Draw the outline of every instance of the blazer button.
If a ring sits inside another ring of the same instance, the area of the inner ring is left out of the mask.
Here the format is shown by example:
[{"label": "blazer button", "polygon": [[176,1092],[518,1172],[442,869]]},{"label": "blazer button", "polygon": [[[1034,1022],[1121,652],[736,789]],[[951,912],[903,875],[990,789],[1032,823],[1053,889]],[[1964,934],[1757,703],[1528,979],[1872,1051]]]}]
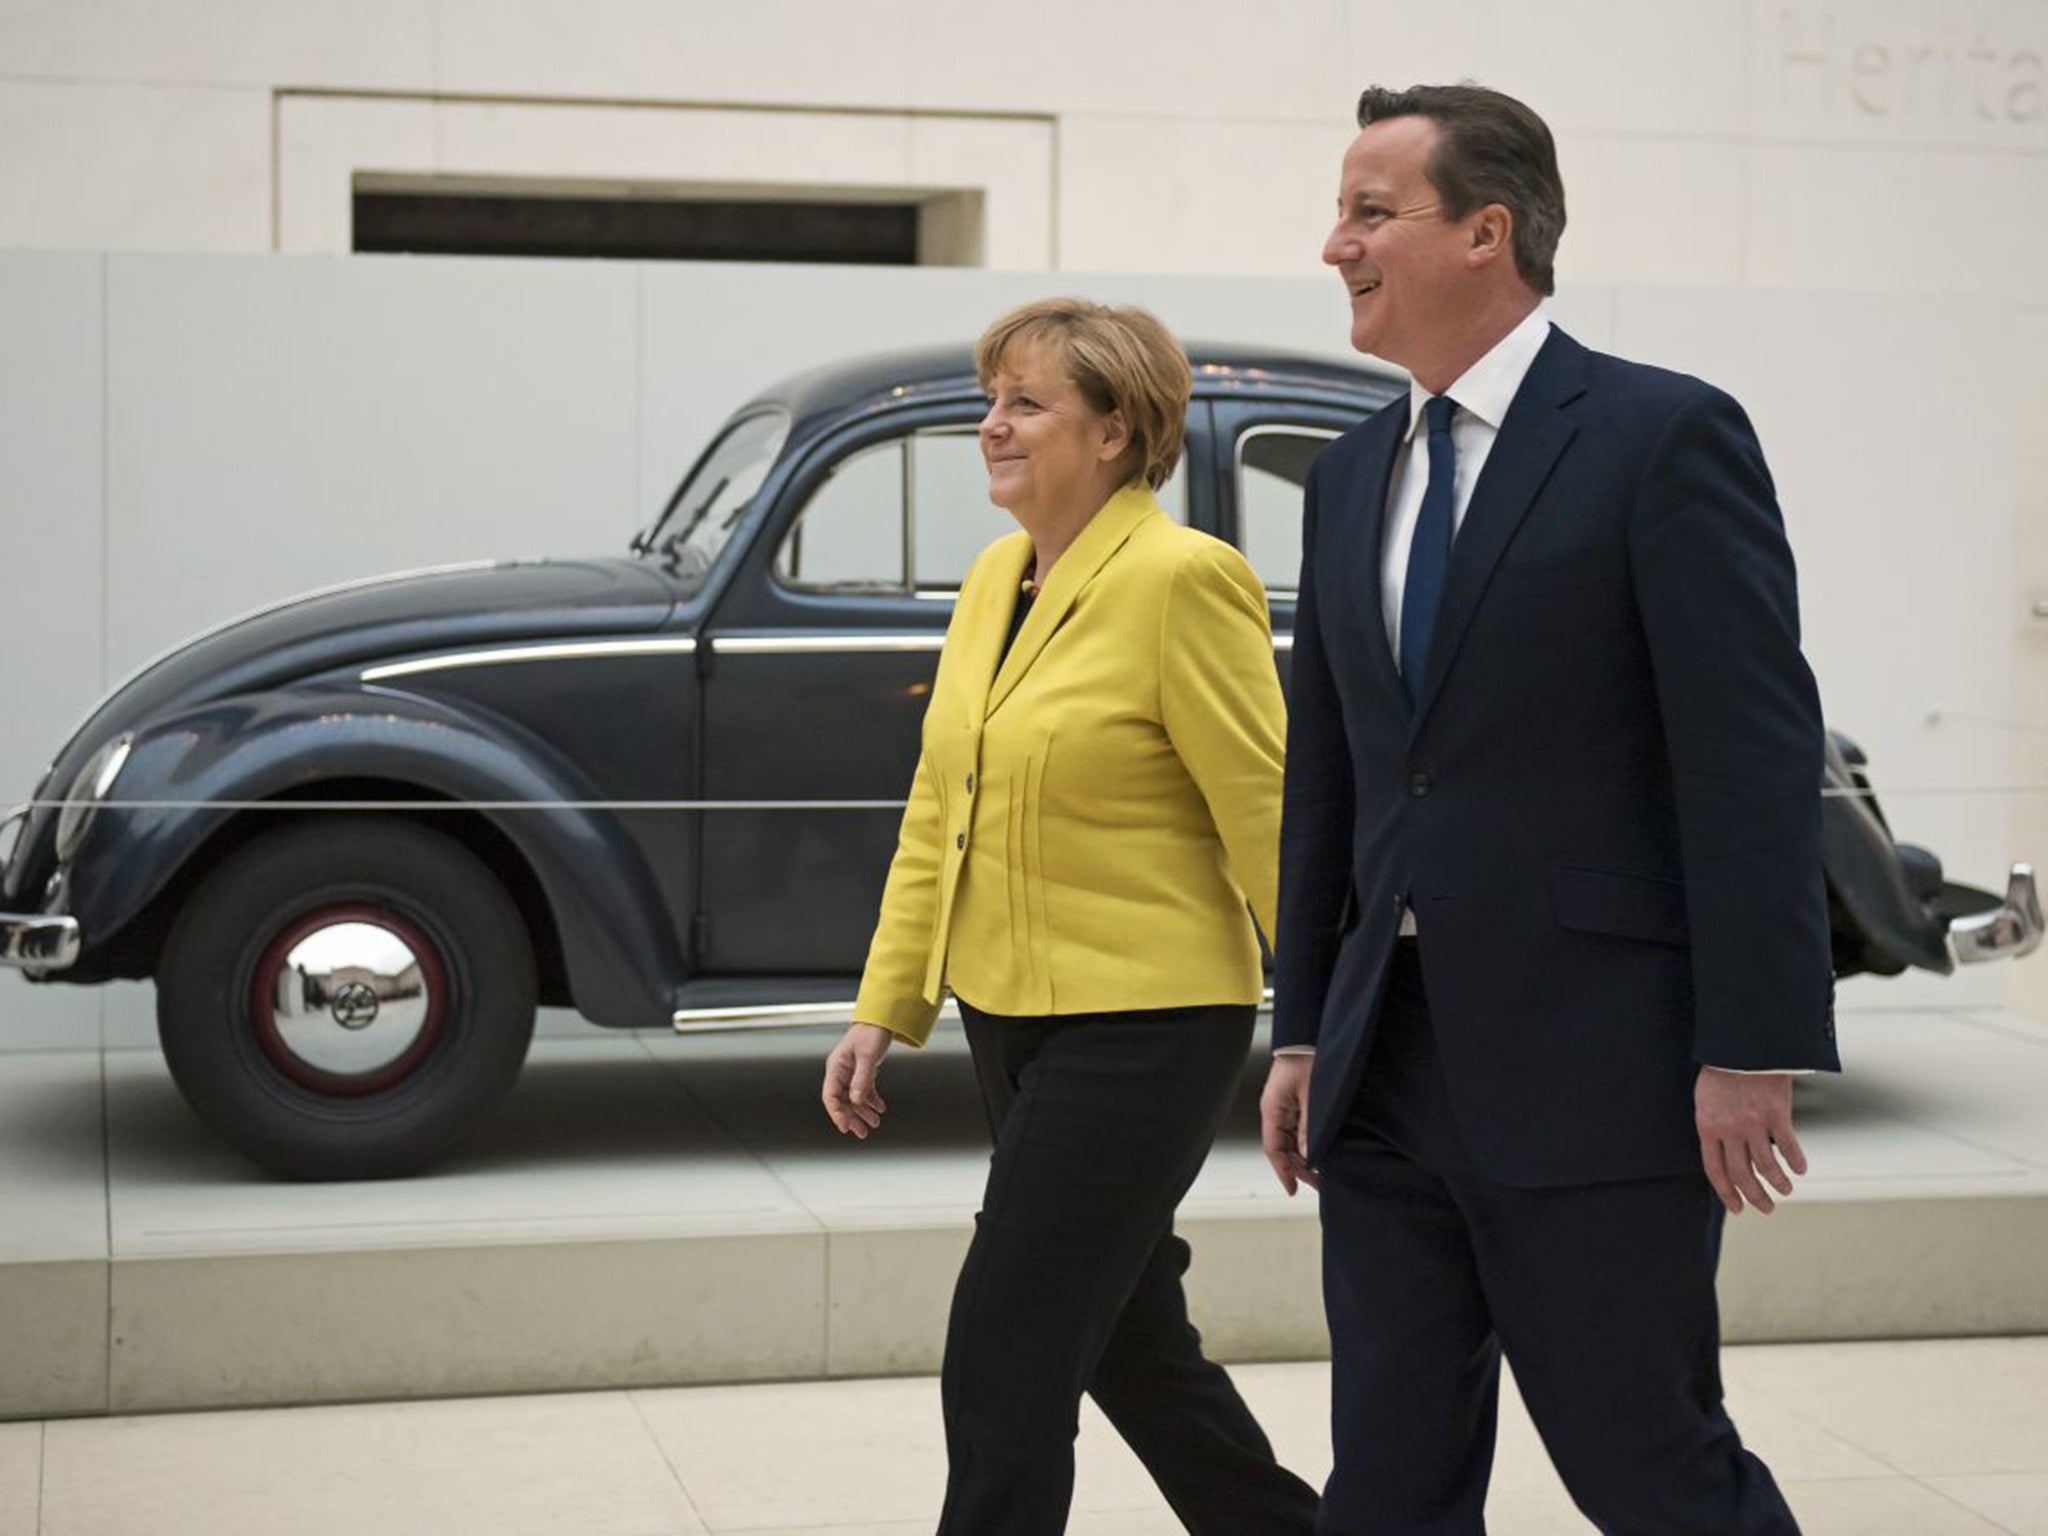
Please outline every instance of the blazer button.
[{"label": "blazer button", "polygon": [[1432,786],[1430,777],[1423,773],[1416,773],[1411,777],[1410,786],[1411,795],[1418,798],[1426,796],[1430,793]]},{"label": "blazer button", "polygon": [[964,849],[967,840],[965,830],[956,833],[956,849]]},{"label": "blazer button", "polygon": [[972,794],[975,788],[975,776],[970,772],[965,779],[965,789],[967,793]]}]

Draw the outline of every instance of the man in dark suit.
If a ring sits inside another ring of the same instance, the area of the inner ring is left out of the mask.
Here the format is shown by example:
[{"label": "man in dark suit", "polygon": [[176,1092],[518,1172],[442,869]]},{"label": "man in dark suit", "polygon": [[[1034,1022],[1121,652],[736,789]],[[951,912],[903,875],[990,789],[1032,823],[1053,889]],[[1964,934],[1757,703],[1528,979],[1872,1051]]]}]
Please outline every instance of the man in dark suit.
[{"label": "man in dark suit", "polygon": [[1347,283],[1354,347],[1406,367],[1413,391],[1334,443],[1309,475],[1290,704],[1273,1065],[1262,1103],[1266,1149],[1283,1183],[1320,1186],[1332,1359],[1334,1463],[1319,1529],[1333,1536],[1481,1534],[1503,1353],[1565,1485],[1598,1528],[1615,1536],[1731,1536],[1798,1529],[1766,1467],[1744,1448],[1722,1405],[1714,1279],[1723,1215],[1771,1208],[1805,1166],[1791,1123],[1791,1075],[1837,1068],[1818,812],[1823,736],[1812,675],[1800,655],[1793,566],[1760,447],[1736,402],[1701,381],[1588,351],[1542,317],[1565,205],[1549,130],[1519,101],[1473,85],[1364,93],[1325,259]]}]

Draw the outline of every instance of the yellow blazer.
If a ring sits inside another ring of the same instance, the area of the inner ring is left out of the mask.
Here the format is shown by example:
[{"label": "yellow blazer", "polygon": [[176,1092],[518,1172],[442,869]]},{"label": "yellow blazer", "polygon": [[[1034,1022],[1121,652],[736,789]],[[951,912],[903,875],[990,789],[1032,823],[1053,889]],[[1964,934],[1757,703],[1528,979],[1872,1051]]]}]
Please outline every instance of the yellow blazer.
[{"label": "yellow blazer", "polygon": [[1141,485],[1116,492],[1057,562],[1000,669],[996,663],[1033,547],[1022,531],[997,540],[975,560],[956,603],[923,726],[922,748],[854,1014],[918,1045],[928,1036],[946,987],[985,1012],[1030,1016],[1258,1001],[1264,985],[1252,913],[1268,936],[1274,932],[1285,718],[1263,588],[1240,553],[1223,542],[1173,523]]}]

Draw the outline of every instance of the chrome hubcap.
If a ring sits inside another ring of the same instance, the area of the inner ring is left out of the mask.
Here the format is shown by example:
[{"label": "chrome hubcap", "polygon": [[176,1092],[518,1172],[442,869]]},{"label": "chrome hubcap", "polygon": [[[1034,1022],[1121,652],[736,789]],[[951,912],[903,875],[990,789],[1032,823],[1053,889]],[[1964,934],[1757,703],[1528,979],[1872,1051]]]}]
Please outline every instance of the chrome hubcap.
[{"label": "chrome hubcap", "polygon": [[439,1031],[446,990],[445,975],[432,943],[413,923],[381,909],[351,907],[314,913],[275,937],[257,966],[253,997],[259,1041],[268,1057],[290,1078],[309,1087],[334,1092],[369,1092],[396,1082],[423,1058]]}]

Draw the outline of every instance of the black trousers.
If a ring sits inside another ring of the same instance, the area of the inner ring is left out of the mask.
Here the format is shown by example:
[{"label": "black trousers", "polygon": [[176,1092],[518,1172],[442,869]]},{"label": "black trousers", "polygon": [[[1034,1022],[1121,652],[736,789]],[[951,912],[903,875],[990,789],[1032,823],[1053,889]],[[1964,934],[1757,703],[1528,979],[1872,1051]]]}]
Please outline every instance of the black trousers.
[{"label": "black trousers", "polygon": [[1072,1491],[1079,1399],[1086,1390],[1146,1466],[1186,1528],[1200,1536],[1310,1536],[1318,1498],[1309,1486],[1276,1464],[1269,1443],[1223,1370],[1204,1357],[1181,1290],[1190,1250],[1172,1231],[1172,1214],[1206,1157],[1246,1057],[1255,1010],[1245,1005],[1038,1018],[992,1017],[962,1003],[961,1009],[995,1145],[975,1235],[955,1289],[941,1383],[950,1469],[940,1536],[1054,1536],[1065,1529]]},{"label": "black trousers", "polygon": [[1317,1530],[1329,1536],[1481,1536],[1494,1443],[1499,1363],[1504,1352],[1545,1446],[1575,1502],[1605,1536],[1794,1536],[1798,1529],[1766,1467],[1743,1446],[1722,1404],[1715,1278],[1723,1211],[1703,1176],[1556,1189],[1519,1189],[1488,1182],[1466,1156],[1446,1096],[1413,942],[1400,942],[1361,1087],[1320,1170],[1326,1306],[1332,1338],[1334,1468]]}]

